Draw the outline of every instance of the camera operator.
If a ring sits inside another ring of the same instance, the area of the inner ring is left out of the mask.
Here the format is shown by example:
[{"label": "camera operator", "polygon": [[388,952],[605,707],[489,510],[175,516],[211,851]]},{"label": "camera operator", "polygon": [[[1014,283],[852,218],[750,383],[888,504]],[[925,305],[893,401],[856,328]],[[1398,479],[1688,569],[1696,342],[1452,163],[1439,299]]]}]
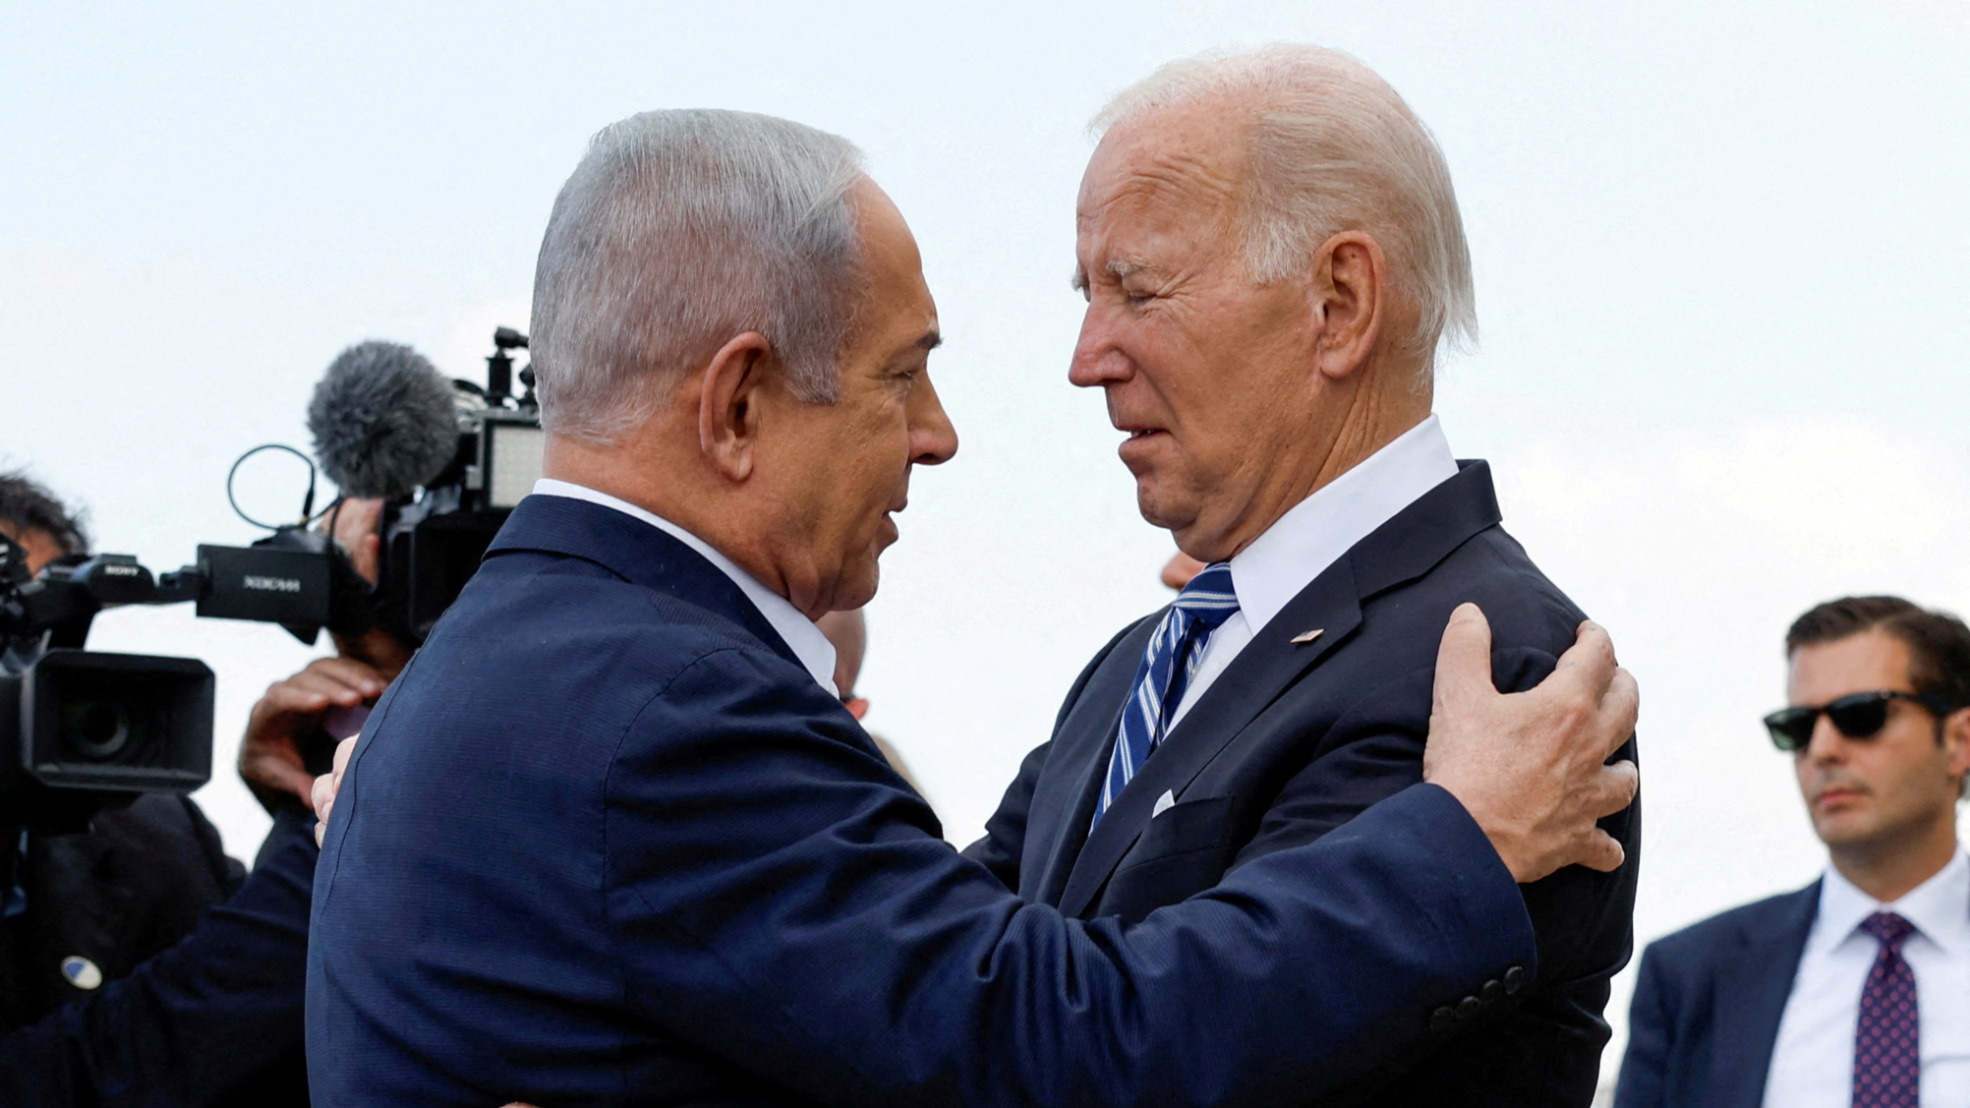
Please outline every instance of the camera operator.
[{"label": "camera operator", "polygon": [[[55,835],[14,825],[18,814],[0,811],[0,1022],[0,1033],[29,1024],[67,1003],[81,999],[183,938],[206,909],[234,893],[245,874],[243,866],[224,855],[218,834],[193,802],[179,795],[143,795],[127,807],[98,812],[87,832]],[[19,474],[0,475],[0,531],[27,550],[29,571],[37,573],[52,560],[86,555],[89,541],[81,526],[48,491]],[[18,669],[33,659],[22,644],[8,644],[7,666]]]},{"label": "camera operator", "polygon": [[[251,872],[233,898],[209,911],[185,939],[91,997],[0,1041],[0,1104],[177,1106],[230,1105],[276,1108],[308,1104],[302,1044],[306,941],[316,850],[307,798],[316,767],[325,768],[337,739],[357,733],[369,707],[408,660],[411,649],[378,628],[358,637],[336,637],[337,656],[318,659],[296,675],[273,685],[252,710],[240,750],[239,772],[276,821]],[[358,574],[373,582],[376,574],[382,501],[346,499],[331,510],[328,528]]]}]

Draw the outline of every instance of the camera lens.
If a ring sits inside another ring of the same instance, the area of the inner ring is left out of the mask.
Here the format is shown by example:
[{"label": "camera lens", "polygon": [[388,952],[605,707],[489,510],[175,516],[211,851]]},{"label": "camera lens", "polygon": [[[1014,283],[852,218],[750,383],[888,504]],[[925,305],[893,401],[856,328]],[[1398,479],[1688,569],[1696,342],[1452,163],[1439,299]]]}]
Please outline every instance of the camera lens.
[{"label": "camera lens", "polygon": [[64,705],[61,712],[59,739],[62,746],[87,759],[101,761],[115,757],[128,743],[131,728],[127,714],[121,707],[94,700],[85,700]]}]

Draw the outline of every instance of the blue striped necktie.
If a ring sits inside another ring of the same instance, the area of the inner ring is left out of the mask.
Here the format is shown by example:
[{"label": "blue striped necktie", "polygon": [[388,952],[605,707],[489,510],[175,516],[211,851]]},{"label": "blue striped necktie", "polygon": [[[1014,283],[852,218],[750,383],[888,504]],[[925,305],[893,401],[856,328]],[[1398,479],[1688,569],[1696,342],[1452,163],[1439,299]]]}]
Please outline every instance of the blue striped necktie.
[{"label": "blue striped necktie", "polygon": [[1124,707],[1108,771],[1098,802],[1093,823],[1098,822],[1163,738],[1167,715],[1181,703],[1184,692],[1195,672],[1211,633],[1239,609],[1228,562],[1208,565],[1189,582],[1158,625],[1139,666],[1130,699]]}]

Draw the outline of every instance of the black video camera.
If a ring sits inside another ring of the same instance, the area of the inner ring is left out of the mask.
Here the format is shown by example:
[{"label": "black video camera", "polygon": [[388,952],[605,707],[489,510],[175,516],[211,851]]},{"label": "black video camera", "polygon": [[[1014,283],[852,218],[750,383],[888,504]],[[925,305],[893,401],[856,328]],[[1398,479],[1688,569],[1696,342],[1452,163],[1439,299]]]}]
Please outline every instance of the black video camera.
[{"label": "black video camera", "polygon": [[161,585],[132,556],[108,555],[64,560],[31,577],[22,547],[0,534],[0,764],[0,825],[79,831],[96,809],[125,805],[144,792],[190,793],[210,777],[215,683],[211,669],[193,659],[91,652],[81,649],[94,617],[104,606],[132,603],[157,604],[186,599],[177,574]]},{"label": "black video camera", "polygon": [[545,437],[534,397],[532,367],[523,368],[518,377],[527,390],[523,396],[512,395],[513,363],[509,350],[528,347],[528,336],[502,326],[494,334],[495,351],[488,359],[488,384],[485,390],[461,379],[451,382],[457,392],[458,445],[451,462],[416,495],[386,504],[375,606],[384,625],[403,642],[420,645],[475,571],[498,530],[542,474]]},{"label": "black video camera", "polygon": [[[471,577],[500,526],[541,475],[544,440],[530,366],[517,374],[526,394],[515,397],[512,350],[528,347],[528,337],[509,328],[496,329],[486,388],[461,379],[445,383],[450,399],[442,416],[449,456],[435,473],[419,479],[415,491],[385,498],[377,582],[373,587],[360,576],[328,536],[301,523],[268,528],[274,533],[249,547],[199,546],[197,564],[173,576],[190,587],[200,616],[280,623],[304,643],[314,643],[322,627],[351,638],[380,625],[405,644],[419,646]],[[376,375],[436,372],[406,347],[385,347],[385,354],[401,360],[374,365]],[[324,469],[347,492],[361,481],[346,479],[324,458]],[[313,500],[312,479],[301,517],[309,521]],[[344,381],[338,386],[351,393],[364,386]],[[401,358],[413,358],[421,370],[405,366]]]}]

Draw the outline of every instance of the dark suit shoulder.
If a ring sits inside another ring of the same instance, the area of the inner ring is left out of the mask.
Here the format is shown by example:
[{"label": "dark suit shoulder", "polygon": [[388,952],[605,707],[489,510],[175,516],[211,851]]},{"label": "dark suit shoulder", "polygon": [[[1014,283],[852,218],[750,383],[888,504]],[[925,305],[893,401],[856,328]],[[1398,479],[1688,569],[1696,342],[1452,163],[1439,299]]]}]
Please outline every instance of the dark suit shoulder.
[{"label": "dark suit shoulder", "polygon": [[[514,658],[550,656],[559,664],[573,651],[585,655],[596,669],[556,670],[581,683],[605,676],[610,687],[652,692],[707,655],[731,650],[770,658],[791,674],[806,674],[728,614],[689,598],[627,580],[606,567],[579,557],[535,552],[512,552],[487,562],[420,655],[483,657],[494,652]],[[626,653],[611,664],[607,655],[612,650]]]},{"label": "dark suit shoulder", "polygon": [[1465,592],[1465,598],[1479,604],[1492,626],[1494,649],[1533,648],[1557,654],[1573,644],[1578,623],[1587,617],[1574,601],[1538,567],[1522,547],[1502,526],[1492,526],[1474,536],[1445,559],[1444,570],[1419,583],[1421,589],[1436,587]]},{"label": "dark suit shoulder", "polygon": [[1806,887],[1726,910],[1650,942],[1644,954],[1644,958],[1670,966],[1679,966],[1707,959],[1717,951],[1741,944],[1749,938],[1767,938],[1816,906],[1818,882]]}]

